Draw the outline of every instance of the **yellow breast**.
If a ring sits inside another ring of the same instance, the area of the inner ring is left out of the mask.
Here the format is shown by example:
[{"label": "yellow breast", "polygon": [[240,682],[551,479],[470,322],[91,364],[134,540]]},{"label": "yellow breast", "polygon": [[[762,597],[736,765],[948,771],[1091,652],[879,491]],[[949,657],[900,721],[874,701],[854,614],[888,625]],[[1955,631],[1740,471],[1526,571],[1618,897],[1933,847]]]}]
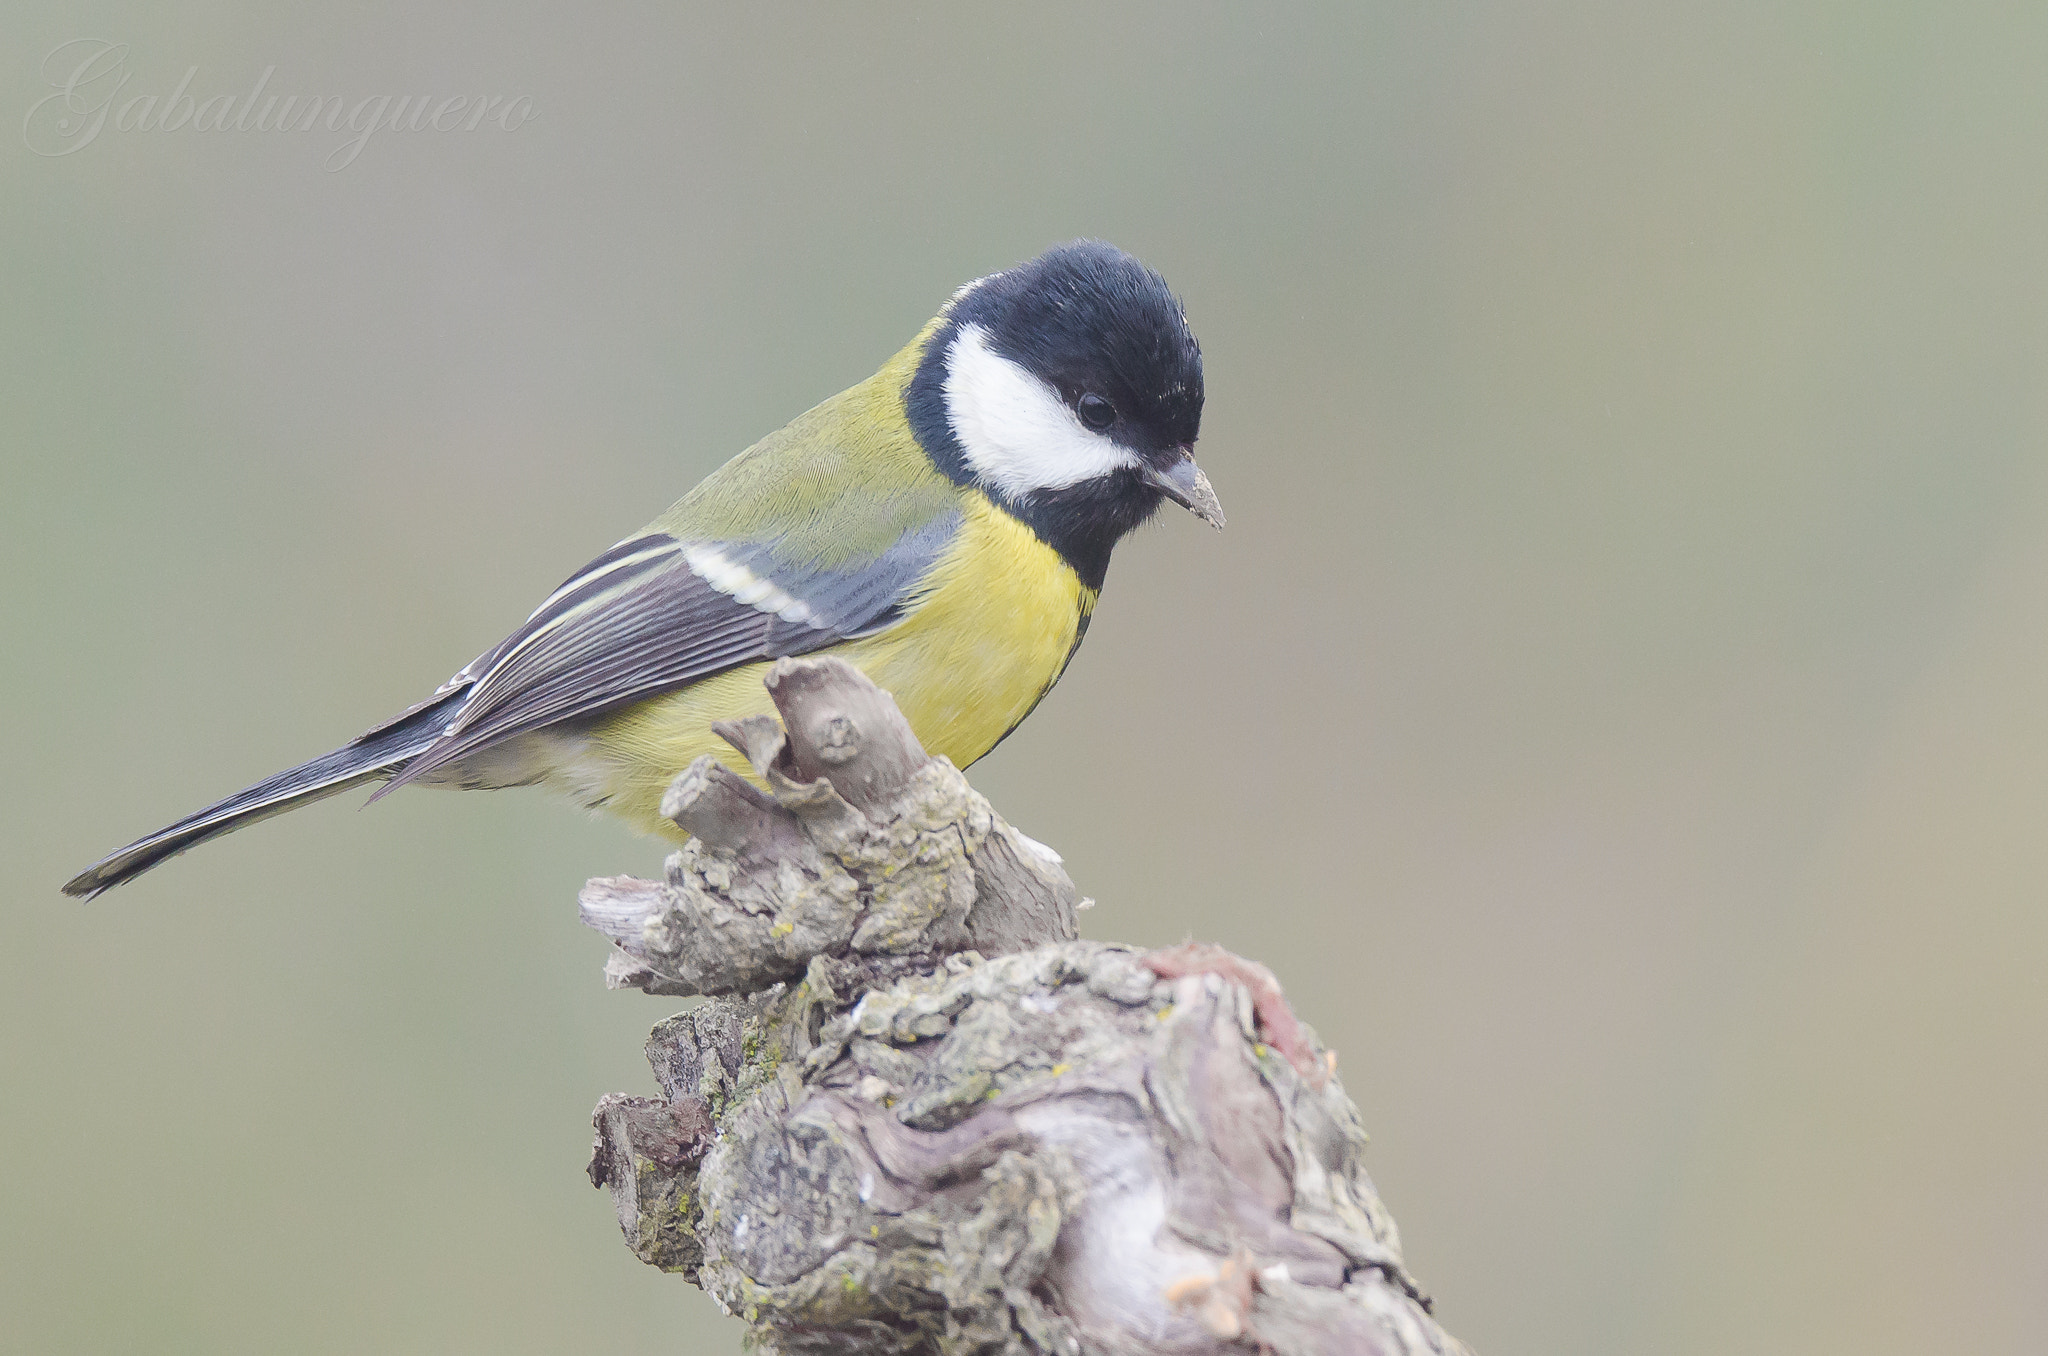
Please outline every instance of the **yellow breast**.
[{"label": "yellow breast", "polygon": [[[1062,559],[1014,519],[972,492],[965,496],[963,524],[951,547],[909,601],[905,618],[881,634],[839,644],[826,651],[851,662],[892,695],[927,750],[965,768],[988,751],[1030,711],[1064,669],[1097,597]],[[762,683],[768,665],[756,662],[626,708],[593,727],[580,752],[550,780],[565,790],[624,818],[642,830],[679,839],[687,836],[659,815],[658,804],[669,782],[698,756],[709,753],[750,776],[743,758],[710,731],[711,722],[773,711]]]}]

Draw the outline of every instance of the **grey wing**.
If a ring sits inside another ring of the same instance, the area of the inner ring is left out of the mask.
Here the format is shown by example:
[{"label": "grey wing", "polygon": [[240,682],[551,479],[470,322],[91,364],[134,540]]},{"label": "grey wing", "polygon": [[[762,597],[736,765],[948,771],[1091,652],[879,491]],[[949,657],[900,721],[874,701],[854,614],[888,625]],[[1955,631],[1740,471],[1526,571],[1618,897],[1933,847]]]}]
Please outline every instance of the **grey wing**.
[{"label": "grey wing", "polygon": [[948,512],[906,533],[878,557],[836,568],[792,565],[776,560],[771,545],[688,541],[658,531],[624,541],[567,580],[512,636],[446,683],[443,692],[471,688],[441,736],[378,791],[378,796],[486,747],[518,735],[680,687],[742,664],[817,650],[847,638],[881,630],[899,618],[919,583],[956,534],[961,516]]}]

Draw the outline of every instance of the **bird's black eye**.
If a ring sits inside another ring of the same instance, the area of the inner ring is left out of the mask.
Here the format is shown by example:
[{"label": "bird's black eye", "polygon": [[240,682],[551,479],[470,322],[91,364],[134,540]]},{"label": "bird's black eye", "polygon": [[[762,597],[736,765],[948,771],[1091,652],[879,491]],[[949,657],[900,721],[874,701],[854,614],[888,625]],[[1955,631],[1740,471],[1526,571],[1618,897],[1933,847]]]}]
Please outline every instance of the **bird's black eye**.
[{"label": "bird's black eye", "polygon": [[1080,397],[1076,405],[1077,414],[1085,426],[1098,432],[1106,429],[1116,422],[1117,413],[1112,403],[1102,396],[1088,392]]}]

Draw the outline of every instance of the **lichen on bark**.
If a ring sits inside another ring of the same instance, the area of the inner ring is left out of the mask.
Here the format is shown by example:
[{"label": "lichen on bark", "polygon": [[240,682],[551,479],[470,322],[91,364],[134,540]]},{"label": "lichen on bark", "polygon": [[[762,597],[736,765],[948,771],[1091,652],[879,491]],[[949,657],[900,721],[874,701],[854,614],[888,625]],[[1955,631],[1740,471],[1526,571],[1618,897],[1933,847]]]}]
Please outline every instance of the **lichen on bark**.
[{"label": "lichen on bark", "polygon": [[606,979],[615,986],[716,996],[655,1028],[647,1047],[661,1097],[607,1097],[597,1108],[592,1180],[612,1190],[629,1246],[645,1261],[694,1279],[768,1351],[796,1353],[1210,1353],[1463,1352],[1436,1323],[1364,1167],[1365,1134],[1328,1053],[1294,1017],[1270,972],[1210,946],[1151,952],[1075,938],[1077,895],[1054,854],[1012,830],[945,760],[926,758],[888,697],[838,660],[782,661],[768,679],[782,722],[759,717],[724,731],[751,759],[768,793],[706,759],[679,777],[664,809],[694,834],[660,881],[594,880],[584,893],[584,918],[615,941]]}]

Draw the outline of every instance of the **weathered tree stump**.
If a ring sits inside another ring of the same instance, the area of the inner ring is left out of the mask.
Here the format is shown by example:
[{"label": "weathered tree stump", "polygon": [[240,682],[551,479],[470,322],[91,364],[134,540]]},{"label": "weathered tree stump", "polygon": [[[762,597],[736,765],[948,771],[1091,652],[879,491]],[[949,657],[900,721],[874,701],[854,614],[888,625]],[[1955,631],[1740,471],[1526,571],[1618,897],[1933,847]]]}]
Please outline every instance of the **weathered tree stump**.
[{"label": "weathered tree stump", "polygon": [[663,809],[695,837],[668,861],[665,882],[593,879],[582,894],[583,919],[613,939],[608,984],[711,1000],[656,1027],[646,1048],[662,1097],[607,1096],[596,1109],[592,1182],[611,1188],[628,1245],[645,1261],[695,1280],[769,1352],[952,1355],[963,1353],[1463,1353],[1402,1263],[1396,1231],[1362,1164],[1366,1138],[1329,1055],[1294,1017],[1269,971],[1215,948],[1190,944],[1155,953],[1075,939],[1079,897],[1054,854],[1010,828],[944,759],[927,758],[890,698],[842,661],[781,660],[767,680],[782,722],[756,716],[720,732],[750,759],[767,792],[706,757],[676,779]]}]

